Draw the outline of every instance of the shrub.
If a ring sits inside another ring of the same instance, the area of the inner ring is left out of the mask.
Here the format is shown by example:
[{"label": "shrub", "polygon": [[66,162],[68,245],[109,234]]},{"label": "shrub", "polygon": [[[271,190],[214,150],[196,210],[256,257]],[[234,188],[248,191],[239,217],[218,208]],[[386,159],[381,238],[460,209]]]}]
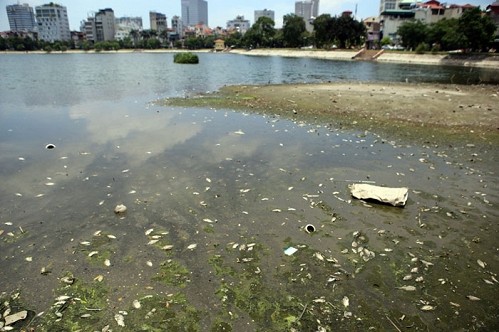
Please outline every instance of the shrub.
[{"label": "shrub", "polygon": [[197,55],[189,52],[184,52],[180,53],[176,53],[174,56],[174,63],[185,64],[197,64],[199,63],[199,59]]},{"label": "shrub", "polygon": [[423,54],[428,51],[429,48],[427,44],[425,43],[420,43],[416,48],[415,50],[416,54]]}]

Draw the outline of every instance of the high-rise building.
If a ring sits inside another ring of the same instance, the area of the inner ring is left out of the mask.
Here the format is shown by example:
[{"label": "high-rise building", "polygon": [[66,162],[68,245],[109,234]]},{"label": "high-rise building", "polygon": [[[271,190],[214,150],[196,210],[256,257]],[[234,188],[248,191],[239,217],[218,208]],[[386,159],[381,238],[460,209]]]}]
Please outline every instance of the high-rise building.
[{"label": "high-rise building", "polygon": [[35,7],[36,19],[38,25],[39,39],[52,42],[55,41],[67,41],[71,40],[71,36],[67,11],[66,7],[58,4],[52,3]]},{"label": "high-rise building", "polygon": [[95,15],[95,29],[96,33],[95,37],[95,41],[109,41],[114,40],[115,32],[115,20],[114,11],[110,8],[105,8],[107,9],[102,9],[98,11]]},{"label": "high-rise building", "polygon": [[208,4],[206,0],[181,0],[182,21],[185,26],[195,26],[199,24],[208,26]]},{"label": "high-rise building", "polygon": [[37,26],[33,9],[29,4],[15,4],[13,5],[7,5],[6,8],[10,29],[10,30],[15,32],[30,31],[34,31]]},{"label": "high-rise building", "polygon": [[[102,9],[97,12],[92,12],[87,19],[81,23],[81,31],[85,32],[87,40],[95,42],[108,41],[115,40],[116,30],[116,25],[117,23],[114,15],[114,11],[110,8],[105,8],[107,9]],[[142,21],[140,17],[140,27],[142,23]],[[121,33],[120,36],[121,39]]]},{"label": "high-rise building", "polygon": [[256,23],[260,17],[267,17],[275,21],[275,13],[273,10],[269,10],[266,9],[262,10],[255,10],[254,13],[254,17]]},{"label": "high-rise building", "polygon": [[165,14],[160,13],[152,11],[151,10],[149,14],[150,18],[150,29],[158,32],[159,33],[165,30],[167,30],[167,18]]},{"label": "high-rise building", "polygon": [[311,0],[307,1],[295,1],[295,15],[299,16],[303,18],[305,22],[307,31],[313,31],[313,26],[312,24],[314,19],[318,16],[319,10],[319,0]]}]

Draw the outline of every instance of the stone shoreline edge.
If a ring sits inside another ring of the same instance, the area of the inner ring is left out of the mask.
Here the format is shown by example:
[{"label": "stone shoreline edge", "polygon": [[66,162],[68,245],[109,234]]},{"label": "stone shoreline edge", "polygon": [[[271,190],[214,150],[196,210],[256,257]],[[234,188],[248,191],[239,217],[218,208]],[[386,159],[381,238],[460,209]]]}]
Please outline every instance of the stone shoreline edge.
[{"label": "stone shoreline edge", "polygon": [[[436,54],[422,54],[408,53],[400,51],[394,52],[389,51],[380,55],[375,61],[381,63],[417,64],[422,65],[443,65],[469,67],[484,68],[491,69],[499,71],[499,55],[485,55],[481,56],[473,55],[468,56],[464,55]],[[250,50],[234,49],[228,52],[221,52],[221,54],[232,54],[252,56],[273,56],[303,58],[311,58],[328,60],[347,61],[354,61],[353,58],[359,51],[351,50],[333,50],[329,51],[323,50],[276,49],[258,49]],[[102,51],[98,53],[108,54],[147,53],[174,53],[183,52],[186,50],[169,50],[165,49],[155,50],[140,50]],[[68,50],[64,52],[54,51],[50,53],[55,55],[60,54],[95,54],[95,51]],[[0,54],[48,54],[44,51],[16,52],[18,51],[2,51]],[[214,52],[211,50],[194,50],[195,53],[209,53]]]}]

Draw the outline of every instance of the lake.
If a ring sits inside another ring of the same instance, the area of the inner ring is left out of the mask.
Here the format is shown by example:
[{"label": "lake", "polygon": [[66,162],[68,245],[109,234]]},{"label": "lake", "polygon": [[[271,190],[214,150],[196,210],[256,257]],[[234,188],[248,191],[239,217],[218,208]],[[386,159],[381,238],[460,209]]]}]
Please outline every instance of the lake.
[{"label": "lake", "polygon": [[[375,81],[457,83],[493,82],[497,72],[473,68],[438,67],[213,54],[200,54],[200,65],[174,65],[172,54],[109,54],[0,55],[0,278],[1,312],[26,310],[27,317],[11,325],[44,331],[95,330],[284,331],[389,330],[395,328],[421,330],[493,330],[498,327],[497,296],[499,262],[497,258],[498,208],[497,147],[467,144],[439,146],[402,141],[376,133],[335,128],[319,123],[306,123],[230,110],[157,106],[158,99],[212,92],[225,85],[343,81]],[[347,185],[362,182],[409,189],[409,202],[404,209],[352,200]],[[118,203],[128,207],[124,214],[113,213]],[[306,233],[306,225],[313,225],[316,232]],[[298,250],[291,255],[284,254],[289,247]]]}]

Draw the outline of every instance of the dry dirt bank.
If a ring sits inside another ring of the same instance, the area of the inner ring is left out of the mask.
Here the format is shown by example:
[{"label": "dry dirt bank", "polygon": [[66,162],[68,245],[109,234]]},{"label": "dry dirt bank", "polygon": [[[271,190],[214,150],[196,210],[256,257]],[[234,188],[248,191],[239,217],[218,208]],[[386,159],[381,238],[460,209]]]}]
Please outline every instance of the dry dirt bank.
[{"label": "dry dirt bank", "polygon": [[406,136],[452,135],[465,138],[495,140],[499,137],[499,86],[468,86],[424,84],[376,83],[356,83],[300,84],[256,86],[235,86],[225,87],[215,94],[203,95],[198,98],[176,99],[165,101],[169,104],[191,106],[203,106],[249,110],[274,115],[278,115],[297,120],[317,120],[338,126],[368,130],[382,130]]}]

